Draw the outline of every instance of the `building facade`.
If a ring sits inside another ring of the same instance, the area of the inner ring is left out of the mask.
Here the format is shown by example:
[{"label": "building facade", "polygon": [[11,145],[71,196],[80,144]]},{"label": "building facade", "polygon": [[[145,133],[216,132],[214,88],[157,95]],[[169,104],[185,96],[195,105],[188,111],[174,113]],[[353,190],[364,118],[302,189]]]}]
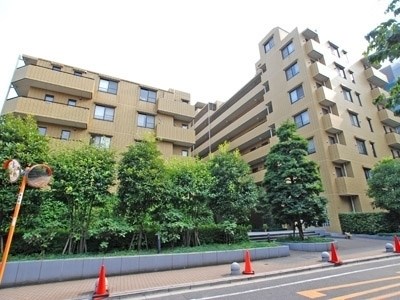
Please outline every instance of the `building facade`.
[{"label": "building facade", "polygon": [[260,59],[256,64],[256,75],[225,103],[210,103],[198,111],[192,124],[196,134],[196,141],[192,154],[205,157],[217,150],[218,145],[225,141],[229,141],[231,149],[238,149],[246,162],[250,165],[254,179],[259,183],[263,182],[265,156],[278,139],[274,131],[287,119],[294,120],[300,134],[308,140],[309,157],[318,163],[324,189],[324,195],[328,200],[327,212],[330,220],[326,225],[329,230],[340,231],[338,214],[346,212],[372,212],[371,199],[366,196],[367,180],[374,165],[384,157],[400,158],[400,118],[394,116],[392,111],[373,104],[373,100],[384,91],[387,81],[386,76],[362,59],[351,61],[346,51],[331,41],[320,42],[319,36],[315,31],[308,29],[301,32],[297,29],[288,32],[280,28],[273,28],[259,44]]},{"label": "building facade", "polygon": [[2,114],[12,113],[16,115],[33,115],[36,119],[41,133],[52,138],[50,142],[64,141],[68,140],[70,145],[76,143],[89,143],[117,150],[117,152],[125,151],[126,147],[141,139],[150,132],[156,135],[159,148],[165,157],[176,155],[189,156],[191,148],[195,141],[194,129],[188,127],[195,114],[195,107],[190,104],[190,94],[175,90],[164,90],[62,64],[43,59],[22,55],[12,79],[9,95],[3,105]]}]

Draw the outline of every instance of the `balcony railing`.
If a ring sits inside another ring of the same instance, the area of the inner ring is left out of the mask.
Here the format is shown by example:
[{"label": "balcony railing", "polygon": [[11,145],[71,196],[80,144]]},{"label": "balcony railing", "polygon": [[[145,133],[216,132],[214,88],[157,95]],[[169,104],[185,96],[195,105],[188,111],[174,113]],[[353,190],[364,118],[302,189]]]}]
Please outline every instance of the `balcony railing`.
[{"label": "balcony railing", "polygon": [[400,134],[393,132],[389,132],[391,133],[386,133],[385,137],[386,139],[387,144],[391,147],[396,149],[400,150]]},{"label": "balcony railing", "polygon": [[174,143],[174,144],[183,146],[187,147],[191,147],[195,142],[195,134],[194,129],[187,129],[170,125],[157,125],[156,130],[156,135],[157,139]]},{"label": "balcony railing", "polygon": [[22,96],[26,96],[30,87],[34,87],[47,90],[48,91],[53,91],[88,99],[92,98],[94,87],[94,79],[86,77],[73,75],[69,73],[57,71],[34,65],[26,65],[26,66],[16,69],[12,81],[12,83],[18,94]]},{"label": "balcony railing", "polygon": [[394,115],[394,113],[390,110],[386,109],[382,109],[378,111],[379,120],[386,125],[387,125],[394,128],[400,126],[400,117]]},{"label": "balcony railing", "polygon": [[341,126],[343,119],[340,117],[333,114],[326,114],[322,116],[322,121],[324,130],[327,132],[334,134],[338,133],[342,131]]},{"label": "balcony railing", "polygon": [[354,159],[354,151],[351,151],[349,147],[341,144],[333,144],[328,146],[328,150],[330,158],[334,163],[338,163],[341,164],[352,160],[352,156]]},{"label": "balcony railing", "polygon": [[2,112],[2,114],[13,113],[19,115],[33,115],[38,122],[43,122],[47,123],[86,129],[88,125],[89,117],[89,109],[81,107],[71,106],[54,102],[49,102],[39,99],[21,97],[17,97],[5,101]]},{"label": "balcony railing", "polygon": [[179,101],[175,101],[164,98],[159,98],[157,102],[158,104],[157,108],[158,112],[164,114],[174,116],[174,118],[187,122],[191,122],[193,119],[195,115],[195,107],[187,103]]},{"label": "balcony railing", "polygon": [[307,41],[305,47],[306,52],[309,57],[315,60],[319,60],[323,55],[323,49],[322,45],[315,41],[311,39]]},{"label": "balcony railing", "polygon": [[333,106],[335,103],[334,99],[335,95],[335,92],[331,89],[328,88],[324,86],[320,86],[316,91],[316,96],[317,100],[321,105],[328,106]]},{"label": "balcony railing", "polygon": [[332,70],[331,70],[326,66],[317,61],[313,63],[312,63],[310,69],[311,67],[311,74],[314,79],[321,82],[324,82],[332,78],[333,76]]},{"label": "balcony railing", "polygon": [[383,74],[383,73],[376,69],[372,67],[365,69],[365,75],[368,81],[374,85],[379,87],[384,88],[388,83],[386,75]]},{"label": "balcony railing", "polygon": [[357,195],[365,192],[363,188],[360,188],[359,179],[357,180],[353,177],[336,177],[335,180],[338,194],[342,196],[355,195]]}]

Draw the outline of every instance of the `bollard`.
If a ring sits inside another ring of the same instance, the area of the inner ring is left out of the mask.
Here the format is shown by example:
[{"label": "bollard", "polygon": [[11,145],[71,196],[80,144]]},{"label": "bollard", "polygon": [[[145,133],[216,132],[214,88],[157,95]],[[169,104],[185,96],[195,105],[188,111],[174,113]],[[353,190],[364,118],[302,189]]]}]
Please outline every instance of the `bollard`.
[{"label": "bollard", "polygon": [[330,256],[331,255],[327,252],[325,251],[321,253],[322,262],[329,262]]},{"label": "bollard", "polygon": [[386,243],[385,248],[386,248],[386,252],[393,252],[394,250],[394,248],[392,244],[390,243]]},{"label": "bollard", "polygon": [[240,266],[237,262],[233,262],[231,265],[231,275],[239,275],[241,274],[240,270]]}]

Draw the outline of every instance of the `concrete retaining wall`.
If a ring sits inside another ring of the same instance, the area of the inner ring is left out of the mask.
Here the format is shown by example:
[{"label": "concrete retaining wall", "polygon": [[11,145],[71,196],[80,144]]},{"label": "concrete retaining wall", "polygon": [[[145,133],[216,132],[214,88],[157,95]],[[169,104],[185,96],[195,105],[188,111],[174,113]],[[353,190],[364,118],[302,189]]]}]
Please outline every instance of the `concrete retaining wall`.
[{"label": "concrete retaining wall", "polygon": [[[93,258],[86,258],[32,261],[8,262],[5,271],[1,287],[43,283],[91,278],[97,278],[100,268],[103,263],[106,269],[107,276],[115,276],[128,274],[187,268],[221,264],[230,264],[234,262],[243,262],[245,250],[235,250],[231,251],[220,251],[178,254],[139,255],[133,256]],[[250,254],[252,260],[260,260],[269,258],[289,256],[289,247],[285,245],[268,248],[257,248],[249,250]]]},{"label": "concrete retaining wall", "polygon": [[334,243],[336,246],[336,241],[331,241],[333,242],[312,243],[285,243],[285,245],[288,245],[289,249],[292,250],[302,251],[311,252],[317,252],[330,251],[331,243]]}]

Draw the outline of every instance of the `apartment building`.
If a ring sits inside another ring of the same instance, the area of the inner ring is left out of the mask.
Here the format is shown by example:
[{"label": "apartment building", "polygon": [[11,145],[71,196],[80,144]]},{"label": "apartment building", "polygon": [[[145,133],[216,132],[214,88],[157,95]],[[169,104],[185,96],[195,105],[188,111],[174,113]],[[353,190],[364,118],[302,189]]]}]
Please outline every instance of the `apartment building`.
[{"label": "apartment building", "polygon": [[232,149],[238,148],[246,162],[251,166],[252,174],[256,182],[261,183],[265,174],[264,166],[265,156],[278,139],[275,132],[282,122],[289,119],[294,121],[300,134],[308,140],[309,157],[318,163],[324,188],[324,195],[328,200],[327,212],[330,220],[326,225],[329,230],[340,231],[338,214],[345,212],[372,212],[371,199],[366,196],[367,180],[374,165],[384,157],[400,158],[400,118],[394,116],[393,112],[381,106],[374,105],[372,100],[380,94],[387,83],[386,76],[372,66],[364,59],[351,60],[347,52],[333,41],[321,42],[318,32],[308,29],[300,32],[297,28],[290,32],[275,27],[258,43],[260,58],[256,65],[256,75],[225,103],[210,103],[197,112],[193,124],[196,135],[196,142],[193,148],[193,155],[204,157],[216,151],[219,144],[228,140]]},{"label": "apartment building", "polygon": [[194,129],[188,127],[195,115],[195,107],[190,104],[190,94],[185,92],[171,89],[165,90],[137,83],[39,58],[23,55],[20,59],[12,79],[10,92],[3,106],[2,114],[12,113],[16,115],[33,115],[36,119],[41,133],[50,137],[54,145],[62,141],[69,145],[77,143],[90,143],[103,147],[115,149],[119,152],[126,150],[126,147],[143,138],[145,134],[149,132],[154,133],[157,139],[159,148],[165,157],[176,155],[189,156],[191,148],[195,141]]}]

